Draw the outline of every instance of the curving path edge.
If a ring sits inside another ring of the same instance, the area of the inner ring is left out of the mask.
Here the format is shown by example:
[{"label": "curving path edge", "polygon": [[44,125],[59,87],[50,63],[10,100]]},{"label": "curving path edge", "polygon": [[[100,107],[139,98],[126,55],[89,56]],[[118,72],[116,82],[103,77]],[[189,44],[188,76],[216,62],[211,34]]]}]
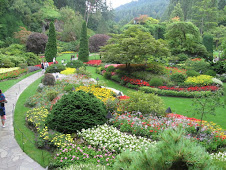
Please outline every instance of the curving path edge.
[{"label": "curving path edge", "polygon": [[32,83],[43,75],[42,71],[39,72],[34,74],[22,80],[13,86],[4,93],[5,96],[8,101],[5,106],[6,108],[6,115],[7,119],[5,124],[6,126],[4,129],[2,126],[0,121],[0,170],[44,170],[44,168],[24,153],[14,138],[14,129],[13,125],[14,111],[14,107],[21,93]]}]

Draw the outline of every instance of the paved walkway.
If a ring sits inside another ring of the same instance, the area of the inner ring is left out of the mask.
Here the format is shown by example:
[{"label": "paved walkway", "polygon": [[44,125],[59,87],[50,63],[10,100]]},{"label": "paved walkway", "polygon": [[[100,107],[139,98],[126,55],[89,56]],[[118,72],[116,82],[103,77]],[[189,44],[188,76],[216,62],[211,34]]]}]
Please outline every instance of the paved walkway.
[{"label": "paved walkway", "polygon": [[27,155],[24,153],[14,138],[13,117],[14,107],[16,104],[17,100],[22,92],[33,82],[39,78],[43,75],[41,71],[30,76],[19,82],[9,89],[4,93],[8,102],[5,106],[6,106],[6,116],[7,118],[5,126],[7,127],[3,128],[0,125],[0,170],[42,170],[45,169],[38,164],[38,163],[33,160]]}]

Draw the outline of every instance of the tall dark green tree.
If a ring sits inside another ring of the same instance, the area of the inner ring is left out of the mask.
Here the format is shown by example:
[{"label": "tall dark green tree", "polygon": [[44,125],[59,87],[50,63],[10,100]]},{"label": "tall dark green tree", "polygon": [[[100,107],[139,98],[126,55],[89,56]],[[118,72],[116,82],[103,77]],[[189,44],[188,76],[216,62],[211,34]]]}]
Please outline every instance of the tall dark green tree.
[{"label": "tall dark green tree", "polygon": [[81,34],[80,43],[79,54],[78,59],[84,62],[88,62],[89,58],[89,53],[88,42],[87,33],[87,29],[86,22],[83,22]]},{"label": "tall dark green tree", "polygon": [[45,51],[45,57],[48,62],[52,62],[54,57],[56,57],[57,51],[56,37],[55,28],[53,22],[51,22],[50,25],[48,40]]},{"label": "tall dark green tree", "polygon": [[203,43],[209,53],[213,54],[213,36],[209,34],[204,34],[203,39]]},{"label": "tall dark green tree", "polygon": [[180,3],[177,3],[175,7],[174,5],[174,10],[172,12],[170,16],[170,18],[179,17],[180,19],[180,21],[184,21],[184,16]]}]

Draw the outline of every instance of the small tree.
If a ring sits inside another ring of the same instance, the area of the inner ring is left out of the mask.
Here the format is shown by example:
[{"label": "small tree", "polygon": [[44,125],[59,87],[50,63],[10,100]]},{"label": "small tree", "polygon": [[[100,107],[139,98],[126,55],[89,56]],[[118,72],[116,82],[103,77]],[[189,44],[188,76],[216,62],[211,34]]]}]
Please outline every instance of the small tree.
[{"label": "small tree", "polygon": [[57,51],[56,37],[55,28],[53,22],[50,23],[49,35],[48,42],[46,46],[45,55],[45,57],[48,62],[52,62],[54,57],[56,57]]},{"label": "small tree", "polygon": [[106,45],[107,41],[110,37],[108,35],[102,34],[97,34],[89,38],[89,51],[92,52],[99,52],[100,47]]},{"label": "small tree", "polygon": [[202,94],[201,97],[195,97],[193,100],[192,105],[194,109],[194,113],[197,114],[201,114],[200,128],[202,125],[203,121],[203,117],[207,114],[217,115],[215,113],[216,108],[220,107],[224,107],[224,102],[221,98],[223,92],[220,90],[217,91],[212,93],[206,97],[206,96]]},{"label": "small tree", "polygon": [[26,42],[30,34],[31,36],[32,32],[27,30],[25,27],[20,27],[21,30],[17,32],[14,32],[14,37],[17,39],[19,39],[21,44],[26,44]]},{"label": "small tree", "polygon": [[88,62],[89,60],[89,51],[88,46],[87,31],[86,22],[83,22],[81,34],[80,43],[79,54],[78,59],[84,62]]},{"label": "small tree", "polygon": [[27,40],[26,47],[27,51],[32,52],[33,52],[38,55],[40,53],[44,53],[47,41],[48,41],[48,37],[46,35],[39,33],[34,33],[30,35]]}]

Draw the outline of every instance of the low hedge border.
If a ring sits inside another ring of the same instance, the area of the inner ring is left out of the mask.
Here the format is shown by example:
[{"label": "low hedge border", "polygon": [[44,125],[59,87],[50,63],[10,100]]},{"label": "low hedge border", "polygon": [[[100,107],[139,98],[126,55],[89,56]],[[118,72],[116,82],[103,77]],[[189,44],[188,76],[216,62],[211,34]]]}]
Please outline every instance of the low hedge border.
[{"label": "low hedge border", "polygon": [[194,91],[196,92],[181,91],[165,90],[157,89],[159,88],[154,88],[146,86],[141,86],[143,87],[139,87],[138,89],[145,92],[146,93],[153,93],[163,96],[183,97],[192,98],[196,97],[207,96],[211,95],[212,92],[210,91]]}]

